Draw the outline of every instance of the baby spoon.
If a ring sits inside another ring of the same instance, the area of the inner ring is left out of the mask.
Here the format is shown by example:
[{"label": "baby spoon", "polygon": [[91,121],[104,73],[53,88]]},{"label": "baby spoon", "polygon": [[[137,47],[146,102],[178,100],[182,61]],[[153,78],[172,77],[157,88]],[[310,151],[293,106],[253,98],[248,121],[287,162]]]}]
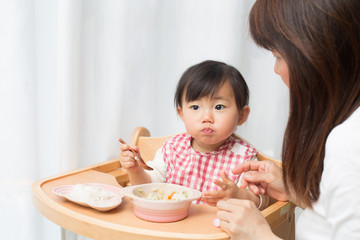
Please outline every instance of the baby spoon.
[{"label": "baby spoon", "polygon": [[[142,167],[147,170],[153,170],[153,168],[152,168],[146,164],[144,160],[141,158],[140,154],[135,151],[134,149],[130,148],[130,151],[135,155],[135,159],[139,164]],[[119,141],[120,142],[123,144],[127,144],[124,140],[120,138]]]}]

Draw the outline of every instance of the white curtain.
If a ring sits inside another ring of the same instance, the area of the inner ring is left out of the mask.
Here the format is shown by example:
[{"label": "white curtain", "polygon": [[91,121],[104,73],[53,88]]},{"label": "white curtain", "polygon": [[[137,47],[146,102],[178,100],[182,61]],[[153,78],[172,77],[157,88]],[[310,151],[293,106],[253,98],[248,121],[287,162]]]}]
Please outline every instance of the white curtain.
[{"label": "white curtain", "polygon": [[238,68],[248,83],[250,90],[250,116],[248,122],[238,128],[237,133],[243,136],[265,153],[276,158],[280,158],[281,142],[287,117],[288,99],[286,87],[273,72],[274,59],[270,53],[256,47],[249,36],[247,16],[254,1],[222,0],[128,0],[0,0],[0,138],[1,156],[0,179],[0,229],[1,239],[60,239],[60,228],[39,214],[31,203],[31,184],[38,179],[110,159],[119,156],[119,136],[129,141],[135,126],[147,126],[154,137],[184,131],[183,124],[176,114],[173,99],[176,83],[185,69],[194,64],[207,59],[223,61]]}]

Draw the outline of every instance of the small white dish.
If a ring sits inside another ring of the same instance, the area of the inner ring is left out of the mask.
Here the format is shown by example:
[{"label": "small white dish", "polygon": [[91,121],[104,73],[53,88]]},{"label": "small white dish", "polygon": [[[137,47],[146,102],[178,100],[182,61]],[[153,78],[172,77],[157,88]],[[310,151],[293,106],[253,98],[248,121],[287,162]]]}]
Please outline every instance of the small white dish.
[{"label": "small white dish", "polygon": [[90,207],[95,209],[99,211],[108,211],[120,205],[124,196],[121,188],[110,185],[97,183],[86,183],[80,185],[89,186],[93,186],[98,187],[106,191],[111,192],[112,195],[109,199],[101,200],[90,199],[86,200],[76,197],[76,194],[72,194],[76,185],[64,185],[53,188],[52,191],[55,195],[73,202],[83,206]]}]

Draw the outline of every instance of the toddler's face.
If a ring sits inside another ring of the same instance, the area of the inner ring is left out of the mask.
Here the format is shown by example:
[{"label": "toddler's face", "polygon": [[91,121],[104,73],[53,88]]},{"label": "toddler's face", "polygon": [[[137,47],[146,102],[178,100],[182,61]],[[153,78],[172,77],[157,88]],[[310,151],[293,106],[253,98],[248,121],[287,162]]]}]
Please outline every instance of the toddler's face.
[{"label": "toddler's face", "polygon": [[178,112],[185,125],[187,131],[194,139],[192,143],[192,146],[194,150],[202,152],[210,152],[215,150],[220,147],[235,130],[237,126],[243,123],[243,115],[238,111],[233,90],[229,82],[225,82],[219,89],[212,98],[208,97],[204,97],[194,101],[188,102],[183,100],[182,105],[182,109],[178,108]]}]

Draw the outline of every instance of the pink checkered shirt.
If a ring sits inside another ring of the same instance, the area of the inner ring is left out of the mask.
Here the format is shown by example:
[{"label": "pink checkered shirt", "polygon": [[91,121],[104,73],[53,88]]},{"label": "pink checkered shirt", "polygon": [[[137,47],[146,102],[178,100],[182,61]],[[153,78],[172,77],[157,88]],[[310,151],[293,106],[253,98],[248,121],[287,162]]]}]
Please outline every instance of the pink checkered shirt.
[{"label": "pink checkered shirt", "polygon": [[[203,153],[193,150],[191,146],[191,136],[186,133],[183,134],[177,135],[165,142],[162,148],[162,151],[167,171],[166,182],[181,185],[199,190],[200,191],[209,191],[218,190],[218,188],[213,182],[214,179],[221,179],[220,175],[220,171],[224,169],[229,178],[237,184],[241,176],[232,174],[231,170],[238,165],[246,161],[249,161],[258,152],[253,147],[241,140],[230,136],[221,147],[215,151],[208,153]],[[195,202],[200,204],[200,201]]]}]

